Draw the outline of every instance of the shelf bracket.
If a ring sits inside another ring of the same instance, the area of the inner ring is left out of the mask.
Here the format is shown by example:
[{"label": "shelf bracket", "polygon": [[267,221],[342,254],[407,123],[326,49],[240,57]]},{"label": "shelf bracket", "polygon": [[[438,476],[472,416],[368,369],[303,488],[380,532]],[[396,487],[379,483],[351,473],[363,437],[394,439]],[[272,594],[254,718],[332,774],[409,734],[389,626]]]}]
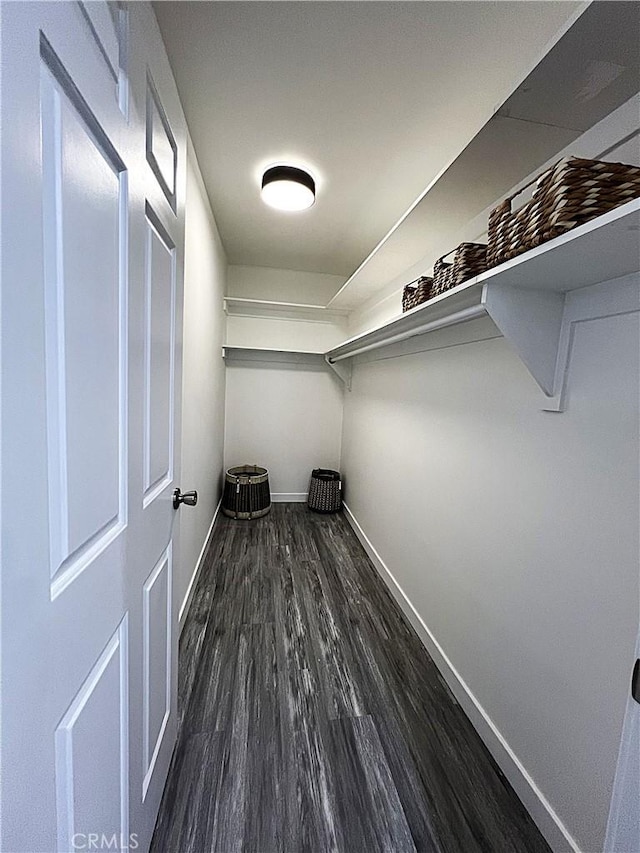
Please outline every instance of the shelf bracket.
[{"label": "shelf bracket", "polygon": [[509,284],[496,282],[483,285],[482,303],[495,325],[516,350],[524,364],[547,398],[544,408],[550,411],[561,411],[557,385],[558,365],[565,298],[565,293],[550,290],[517,288]]},{"label": "shelf bracket", "polygon": [[332,362],[328,356],[324,354],[324,359],[326,363],[342,382],[347,390],[351,392],[352,367],[350,360],[347,364],[340,362]]}]

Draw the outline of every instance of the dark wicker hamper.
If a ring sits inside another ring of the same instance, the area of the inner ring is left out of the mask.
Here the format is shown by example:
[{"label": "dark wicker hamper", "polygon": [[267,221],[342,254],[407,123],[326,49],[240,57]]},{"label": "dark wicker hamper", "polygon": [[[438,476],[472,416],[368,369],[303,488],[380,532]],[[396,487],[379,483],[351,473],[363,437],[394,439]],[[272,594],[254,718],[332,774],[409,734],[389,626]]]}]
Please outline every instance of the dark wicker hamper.
[{"label": "dark wicker hamper", "polygon": [[320,513],[333,513],[339,511],[342,505],[342,486],[340,473],[329,469],[313,469],[311,477],[308,496],[308,506],[310,510]]},{"label": "dark wicker hamper", "polygon": [[230,468],[226,471],[222,504],[222,510],[225,515],[238,519],[248,519],[257,518],[267,514],[271,506],[268,470],[259,466],[243,465]]}]

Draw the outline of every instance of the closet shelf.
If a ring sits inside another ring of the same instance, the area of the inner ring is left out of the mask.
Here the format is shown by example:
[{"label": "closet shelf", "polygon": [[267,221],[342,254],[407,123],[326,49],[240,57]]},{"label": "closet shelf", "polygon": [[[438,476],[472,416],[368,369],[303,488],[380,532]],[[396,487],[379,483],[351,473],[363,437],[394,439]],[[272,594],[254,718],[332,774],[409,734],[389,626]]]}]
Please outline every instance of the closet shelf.
[{"label": "closet shelf", "polygon": [[470,320],[473,314],[479,315],[485,313],[481,305],[481,287],[472,279],[381,325],[351,338],[328,351],[326,355],[332,363],[358,355],[363,352],[389,345],[404,339],[431,331],[433,326],[443,327],[464,321],[463,312],[468,312]]},{"label": "closet shelf", "polygon": [[226,296],[224,300],[224,311],[229,316],[287,319],[291,319],[330,323],[342,320],[349,312],[345,309],[331,309],[318,305],[267,300],[261,300]]},{"label": "closet shelf", "polygon": [[[349,389],[351,377],[351,359],[357,355],[413,337],[487,316],[514,348],[546,397],[545,408],[553,412],[562,410],[563,388],[569,349],[567,345],[570,322],[565,311],[566,293],[640,271],[640,199],[636,199],[472,279],[384,324],[349,339],[325,352],[223,345],[223,357],[230,362],[277,362],[320,367],[327,363]],[[300,309],[296,304],[226,298],[231,310],[261,310],[264,305]],[[326,310],[315,306],[304,306],[305,310]]]},{"label": "closet shelf", "polygon": [[565,365],[559,355],[566,293],[640,271],[640,198],[634,200],[482,274],[380,326],[349,339],[324,354],[330,364],[419,335],[488,315],[516,351],[550,402],[549,409],[558,410]]},{"label": "closet shelf", "polygon": [[351,372],[351,365],[332,364],[323,352],[235,346],[223,345],[222,350],[222,357],[229,363],[241,363],[254,362],[288,364],[325,369],[330,368],[331,372],[335,374],[346,387],[350,390]]},{"label": "closet shelf", "polygon": [[303,364],[315,364],[320,365],[325,363],[325,358],[323,352],[296,350],[222,345],[222,357],[228,361],[263,361]]}]

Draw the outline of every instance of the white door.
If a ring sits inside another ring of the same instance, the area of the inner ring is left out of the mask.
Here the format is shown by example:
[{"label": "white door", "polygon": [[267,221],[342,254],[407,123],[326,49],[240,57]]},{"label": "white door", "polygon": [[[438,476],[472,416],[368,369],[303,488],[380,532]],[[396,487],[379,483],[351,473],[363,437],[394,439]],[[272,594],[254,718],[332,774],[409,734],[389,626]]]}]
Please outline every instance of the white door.
[{"label": "white door", "polygon": [[628,699],[609,817],[604,849],[606,853],[637,853],[640,849],[640,634],[635,649],[636,661],[633,673],[633,681]]},{"label": "white door", "polygon": [[181,354],[185,124],[150,5],[96,2],[2,3],[2,27],[2,841],[2,852],[147,849],[176,733],[176,607],[172,597],[172,570],[179,555],[172,495],[178,481]]}]

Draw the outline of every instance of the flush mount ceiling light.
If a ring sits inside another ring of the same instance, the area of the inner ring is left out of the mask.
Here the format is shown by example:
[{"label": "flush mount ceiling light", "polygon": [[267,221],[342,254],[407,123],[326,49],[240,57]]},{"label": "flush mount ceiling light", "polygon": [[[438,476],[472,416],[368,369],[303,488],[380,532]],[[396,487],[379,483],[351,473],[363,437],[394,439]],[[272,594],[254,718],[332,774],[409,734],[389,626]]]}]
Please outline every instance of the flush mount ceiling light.
[{"label": "flush mount ceiling light", "polygon": [[306,171],[292,166],[281,165],[268,168],[263,174],[261,188],[261,195],[264,202],[274,208],[286,211],[298,211],[306,209],[313,205],[315,198],[315,181]]}]

